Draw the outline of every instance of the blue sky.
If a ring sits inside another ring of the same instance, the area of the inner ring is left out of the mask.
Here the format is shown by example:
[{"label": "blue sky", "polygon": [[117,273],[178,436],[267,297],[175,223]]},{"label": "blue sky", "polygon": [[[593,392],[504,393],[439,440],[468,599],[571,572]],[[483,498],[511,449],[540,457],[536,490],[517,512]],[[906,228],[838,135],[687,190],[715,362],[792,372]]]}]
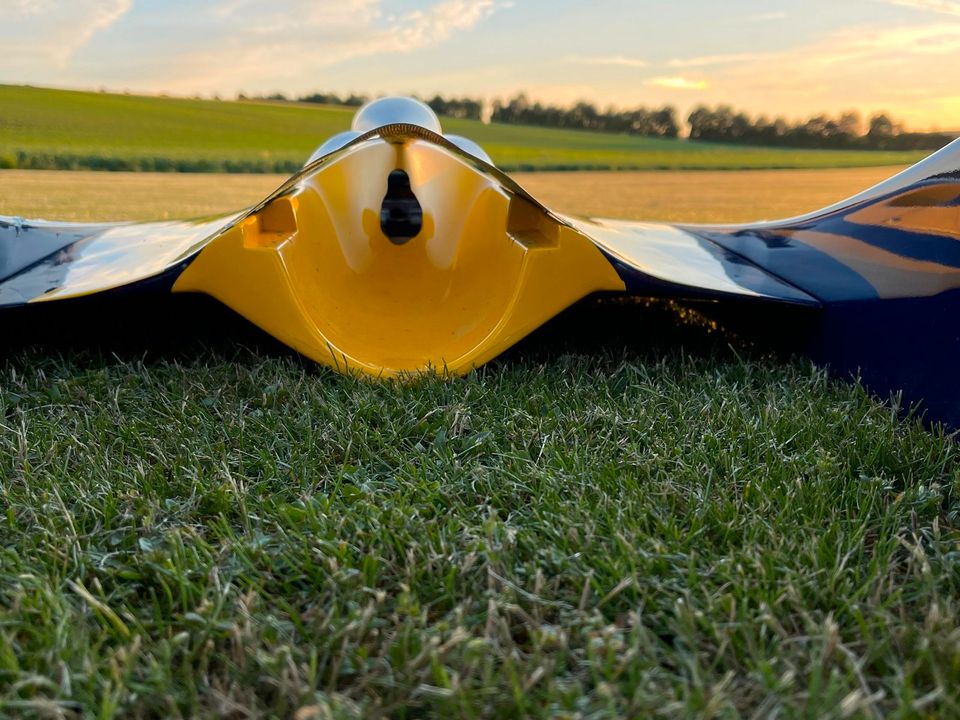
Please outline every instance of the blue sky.
[{"label": "blue sky", "polygon": [[671,103],[684,112],[697,102],[726,102],[753,112],[799,117],[822,111],[887,109],[916,127],[960,128],[960,0],[722,0],[155,0],[0,0],[5,51],[0,59],[0,82],[202,95],[326,90],[368,93],[441,93],[495,98],[523,91],[534,98],[566,104],[580,99],[622,107]]}]

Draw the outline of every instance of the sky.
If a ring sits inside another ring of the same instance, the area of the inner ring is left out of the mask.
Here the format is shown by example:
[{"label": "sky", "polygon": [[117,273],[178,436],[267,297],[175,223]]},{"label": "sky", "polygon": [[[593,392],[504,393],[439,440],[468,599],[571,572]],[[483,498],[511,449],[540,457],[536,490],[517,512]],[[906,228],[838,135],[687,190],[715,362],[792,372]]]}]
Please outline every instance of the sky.
[{"label": "sky", "polygon": [[960,0],[464,0],[0,0],[5,51],[0,56],[0,83],[185,95],[298,94],[316,91],[369,94],[439,94],[503,99],[522,91],[533,99],[562,104],[583,100],[618,108],[672,104],[685,114],[695,103],[726,103],[753,113],[794,118],[853,109],[866,115],[884,109],[916,129],[960,129]]}]

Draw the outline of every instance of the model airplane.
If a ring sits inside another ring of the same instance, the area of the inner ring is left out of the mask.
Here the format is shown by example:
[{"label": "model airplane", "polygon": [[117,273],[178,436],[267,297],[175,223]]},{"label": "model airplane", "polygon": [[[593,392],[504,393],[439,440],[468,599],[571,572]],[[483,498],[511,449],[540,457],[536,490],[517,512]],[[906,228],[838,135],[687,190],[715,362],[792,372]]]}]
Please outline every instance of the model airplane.
[{"label": "model airplane", "polygon": [[954,378],[960,355],[960,140],[903,173],[844,202],[798,218],[739,226],[687,226],[570,218],[549,210],[493,165],[483,149],[467,139],[443,135],[439,121],[428,107],[410,98],[384,98],[359,110],[351,130],[324,142],[304,168],[254,208],[215,220],[193,223],[71,224],[0,217],[0,308],[65,301],[93,294],[206,293],[304,355],[340,371],[388,376],[431,368],[461,374],[490,360],[579,299],[599,293],[698,301],[729,317],[763,317],[780,331],[788,324],[795,349],[841,373],[856,372],[878,393],[902,391],[907,402],[922,401],[928,418],[960,426],[960,384]]}]

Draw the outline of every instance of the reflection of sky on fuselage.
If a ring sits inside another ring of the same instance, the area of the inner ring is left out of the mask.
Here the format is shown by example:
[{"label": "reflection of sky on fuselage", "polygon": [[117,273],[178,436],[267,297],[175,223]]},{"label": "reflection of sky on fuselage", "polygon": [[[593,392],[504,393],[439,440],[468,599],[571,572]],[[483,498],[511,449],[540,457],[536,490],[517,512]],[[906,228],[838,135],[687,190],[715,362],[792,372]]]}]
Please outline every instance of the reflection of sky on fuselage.
[{"label": "reflection of sky on fuselage", "polygon": [[85,295],[122,286],[157,275],[189,254],[198,244],[234,219],[230,217],[203,223],[163,223],[124,225],[108,228],[95,236],[67,246],[44,261],[0,284],[0,305],[17,304],[33,301],[45,301]]},{"label": "reflection of sky on fuselage", "polygon": [[570,221],[608,253],[639,273],[672,285],[713,293],[744,297],[782,299],[802,304],[817,305],[815,299],[707,240],[680,229],[665,225],[599,220],[597,224],[575,221]]},{"label": "reflection of sky on fuselage", "polygon": [[886,109],[916,127],[960,127],[960,96],[955,68],[960,67],[960,4],[951,0],[809,0],[803,4],[781,0],[687,0],[671,3],[658,0],[220,0],[51,0],[0,4],[5,40],[0,76],[7,82],[189,94],[340,92],[444,94],[501,97],[524,90],[537,99],[566,103],[584,99],[603,105],[673,104],[684,112],[698,102],[727,103],[758,113],[791,117],[854,108],[864,112]]},{"label": "reflection of sky on fuselage", "polygon": [[63,248],[102,231],[107,226],[57,224],[30,222],[18,217],[0,217],[0,283]]}]

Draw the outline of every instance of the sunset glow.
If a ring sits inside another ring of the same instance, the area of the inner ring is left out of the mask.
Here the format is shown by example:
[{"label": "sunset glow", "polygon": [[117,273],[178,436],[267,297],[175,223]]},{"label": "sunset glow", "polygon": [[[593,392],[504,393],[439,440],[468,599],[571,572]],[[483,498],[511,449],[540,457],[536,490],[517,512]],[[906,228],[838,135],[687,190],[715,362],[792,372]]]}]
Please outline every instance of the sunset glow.
[{"label": "sunset glow", "polygon": [[675,105],[682,114],[698,103],[727,103],[752,113],[795,118],[821,112],[886,110],[916,129],[960,129],[960,2],[949,0],[812,0],[806,3],[749,0],[664,2],[660,0],[153,0],[6,0],[0,7],[6,43],[0,67],[1,83],[209,96],[282,92],[291,96],[312,91],[467,95],[493,99],[525,92],[532,98],[561,104],[585,100],[604,106]]}]

